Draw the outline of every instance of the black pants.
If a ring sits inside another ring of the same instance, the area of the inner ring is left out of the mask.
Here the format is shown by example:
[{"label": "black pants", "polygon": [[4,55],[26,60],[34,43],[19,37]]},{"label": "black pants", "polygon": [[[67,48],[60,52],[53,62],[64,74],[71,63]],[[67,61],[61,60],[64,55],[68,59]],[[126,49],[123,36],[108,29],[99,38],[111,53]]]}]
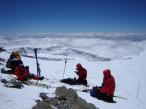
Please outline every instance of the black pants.
[{"label": "black pants", "polygon": [[66,79],[62,79],[61,81],[62,83],[66,83],[72,85],[82,85],[80,84],[84,85],[87,85],[87,80],[76,80],[76,78],[72,79],[73,78],[68,78]]},{"label": "black pants", "polygon": [[108,101],[113,101],[113,96],[107,95],[106,93],[102,93],[100,92],[100,88],[98,87],[92,87],[94,88],[90,91],[90,95],[93,97],[96,97],[98,99]]},{"label": "black pants", "polygon": [[80,84],[85,85],[87,85],[87,80],[76,80],[76,83],[80,85]]}]

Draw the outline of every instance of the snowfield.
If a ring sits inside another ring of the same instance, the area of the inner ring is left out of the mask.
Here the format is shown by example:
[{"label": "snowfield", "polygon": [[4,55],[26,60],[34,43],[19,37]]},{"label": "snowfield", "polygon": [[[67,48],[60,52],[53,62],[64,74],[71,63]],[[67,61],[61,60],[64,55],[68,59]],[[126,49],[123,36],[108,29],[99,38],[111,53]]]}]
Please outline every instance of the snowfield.
[{"label": "snowfield", "polygon": [[[4,87],[3,83],[0,82],[0,99],[1,97],[0,105],[0,109],[30,109],[36,104],[35,100],[39,99],[39,93],[42,92],[48,93],[48,96],[55,96],[54,94],[56,87],[61,86],[66,86],[67,88],[80,89],[91,88],[96,85],[98,86],[101,85],[103,77],[102,71],[107,68],[111,69],[112,73],[115,78],[116,82],[116,86],[115,95],[127,98],[127,100],[119,98],[113,98],[118,103],[107,103],[92,97],[90,97],[89,93],[77,92],[80,97],[84,99],[88,102],[93,103],[97,107],[101,109],[146,109],[146,93],[145,95],[146,88],[145,83],[146,85],[146,61],[146,34],[140,34],[136,33],[118,34],[96,34],[97,37],[91,37],[95,34],[82,34],[86,36],[84,37],[80,34],[69,34],[67,35],[63,33],[59,35],[53,34],[52,37],[41,37],[41,35],[36,37],[17,37],[12,40],[7,37],[0,37],[0,47],[4,47],[7,51],[18,50],[23,54],[34,56],[33,48],[38,48],[38,52],[39,62],[41,70],[41,74],[50,80],[45,80],[39,82],[54,86],[47,89],[34,86],[30,86],[24,85],[23,89],[17,89]],[[65,63],[64,62],[67,58],[67,66],[66,66],[64,78],[72,77],[77,77],[75,73],[74,74],[76,64],[80,63],[87,69],[88,73],[87,79],[90,87],[80,86],[72,86],[58,82],[63,78],[63,74],[64,68]],[[36,74],[36,63],[34,58],[22,57],[22,61],[24,62],[24,65],[28,65],[30,68],[30,72]],[[5,59],[9,59],[9,53],[5,52],[0,52],[0,57]],[[0,74],[0,78],[5,78],[9,79],[7,74]],[[6,65],[0,65],[0,68],[4,67]],[[55,39],[53,36],[56,35]]]}]

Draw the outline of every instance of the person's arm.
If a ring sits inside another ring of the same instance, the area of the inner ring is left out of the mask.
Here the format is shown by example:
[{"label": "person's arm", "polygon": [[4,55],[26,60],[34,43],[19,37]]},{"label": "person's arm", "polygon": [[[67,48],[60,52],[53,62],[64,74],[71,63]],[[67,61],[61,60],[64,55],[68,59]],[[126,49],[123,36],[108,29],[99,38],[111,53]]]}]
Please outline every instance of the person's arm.
[{"label": "person's arm", "polygon": [[107,80],[102,88],[100,89],[101,93],[105,93],[108,94],[112,85],[111,80]]}]

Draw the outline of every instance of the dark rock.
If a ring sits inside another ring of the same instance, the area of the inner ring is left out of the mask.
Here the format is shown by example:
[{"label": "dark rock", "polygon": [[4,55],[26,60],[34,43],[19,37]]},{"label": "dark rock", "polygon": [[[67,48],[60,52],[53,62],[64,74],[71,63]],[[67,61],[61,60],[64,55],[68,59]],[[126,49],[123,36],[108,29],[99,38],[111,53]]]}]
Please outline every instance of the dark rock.
[{"label": "dark rock", "polygon": [[40,103],[42,101],[38,100],[35,100],[36,103]]},{"label": "dark rock", "polygon": [[61,109],[99,109],[97,108],[93,105],[94,104],[88,103],[83,99],[79,97],[78,98],[77,92],[70,88],[71,89],[66,89],[66,87],[62,86],[63,87],[58,87],[55,92],[56,93],[56,97],[49,97],[45,94],[47,93],[40,93],[40,97],[44,100],[43,101],[36,103],[38,104],[31,109],[54,109],[52,108]]},{"label": "dark rock", "polygon": [[75,102],[76,101],[78,97],[77,92],[70,88],[71,89],[66,89],[66,87],[62,86],[63,87],[58,87],[55,92],[57,96],[66,98],[68,102]]},{"label": "dark rock", "polygon": [[33,107],[31,108],[33,109],[53,109],[51,105],[48,103],[43,101],[39,103],[35,106]]},{"label": "dark rock", "polygon": [[20,81],[12,80],[1,79],[0,81],[5,84],[4,85],[4,86],[12,88],[16,88],[20,89],[24,86],[23,85]]},{"label": "dark rock", "polygon": [[57,96],[63,96],[61,97],[65,96],[65,94],[66,90],[67,90],[65,86],[61,86],[63,87],[58,87],[55,92]]},{"label": "dark rock", "polygon": [[48,98],[47,93],[40,93],[40,97],[43,99],[47,99]]},{"label": "dark rock", "polygon": [[57,99],[54,97],[50,98],[49,98],[44,101],[46,101],[53,105],[54,106],[58,105],[59,104],[58,99]]},{"label": "dark rock", "polygon": [[23,86],[23,84],[19,81],[12,81],[12,83],[15,87],[16,88],[20,88],[20,90]]},{"label": "dark rock", "polygon": [[83,99],[79,97],[78,98],[78,99],[76,103],[72,105],[72,109],[97,109],[93,104],[89,103],[88,103]]}]

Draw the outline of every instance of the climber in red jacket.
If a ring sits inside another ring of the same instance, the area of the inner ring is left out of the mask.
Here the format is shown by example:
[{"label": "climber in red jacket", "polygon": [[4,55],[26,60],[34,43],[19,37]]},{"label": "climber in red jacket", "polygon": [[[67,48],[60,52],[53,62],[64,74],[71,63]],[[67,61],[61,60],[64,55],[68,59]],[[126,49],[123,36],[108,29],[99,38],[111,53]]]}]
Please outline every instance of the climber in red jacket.
[{"label": "climber in red jacket", "polygon": [[113,99],[115,88],[115,80],[113,76],[111,75],[111,71],[108,69],[107,69],[103,71],[104,76],[102,86],[101,87],[97,87],[97,86],[92,88],[94,89],[90,91],[90,95],[94,97],[98,97],[96,98],[109,101],[113,101]]},{"label": "climber in red jacket", "polygon": [[42,76],[38,76],[33,74],[29,72],[29,68],[27,65],[25,68],[23,64],[21,64],[17,66],[15,70],[15,75],[16,75],[18,80],[23,81],[25,81],[29,79],[39,80],[43,80],[45,78]]},{"label": "climber in red jacket", "polygon": [[79,62],[76,66],[76,71],[75,72],[78,76],[77,83],[85,85],[87,85],[87,79],[86,81],[87,75],[87,70],[84,68],[82,66]]},{"label": "climber in red jacket", "polygon": [[20,64],[20,65],[16,67],[15,71],[15,75],[16,75],[18,80],[25,81],[29,78],[29,71],[25,68],[23,64]]},{"label": "climber in red jacket", "polygon": [[83,85],[87,86],[87,79],[86,81],[87,75],[87,70],[84,68],[82,66],[79,62],[76,66],[76,71],[74,72],[78,75],[78,79],[75,78],[77,77],[71,78],[63,79],[59,80],[63,83],[66,83],[72,85]]}]

